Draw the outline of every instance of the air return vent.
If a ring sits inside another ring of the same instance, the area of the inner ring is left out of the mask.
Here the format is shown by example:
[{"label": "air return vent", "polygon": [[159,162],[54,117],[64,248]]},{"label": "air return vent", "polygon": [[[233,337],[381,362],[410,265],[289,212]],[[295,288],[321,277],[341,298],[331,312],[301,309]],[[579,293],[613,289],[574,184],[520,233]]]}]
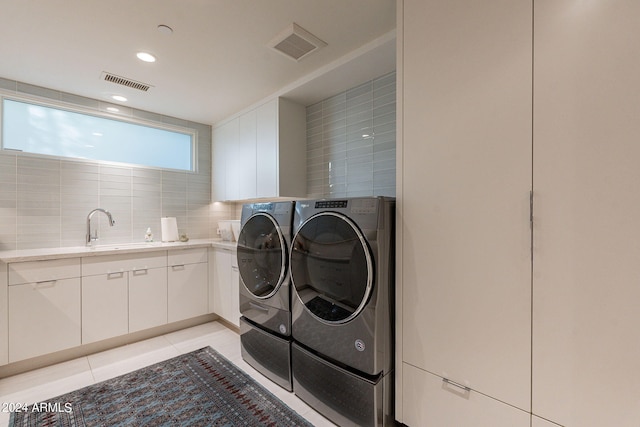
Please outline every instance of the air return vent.
[{"label": "air return vent", "polygon": [[296,24],[293,23],[272,40],[269,44],[270,47],[291,59],[298,61],[322,47],[326,46],[326,43]]},{"label": "air return vent", "polygon": [[146,92],[152,87],[152,85],[140,82],[110,73],[103,71],[101,77],[104,80],[113,83],[125,86],[131,88]]}]

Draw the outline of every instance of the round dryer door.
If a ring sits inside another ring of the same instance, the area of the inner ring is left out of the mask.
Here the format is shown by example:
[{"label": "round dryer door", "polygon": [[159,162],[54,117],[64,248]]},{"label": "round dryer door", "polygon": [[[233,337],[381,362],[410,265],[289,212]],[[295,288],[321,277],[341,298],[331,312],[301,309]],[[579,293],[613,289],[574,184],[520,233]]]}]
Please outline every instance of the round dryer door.
[{"label": "round dryer door", "polygon": [[373,282],[373,266],[369,248],[360,230],[348,217],[335,212],[323,212],[311,217],[300,227],[292,242],[291,249],[291,279],[294,284],[297,295],[311,313],[322,321],[330,323],[346,323],[358,315],[362,310],[369,299]]},{"label": "round dryer door", "polygon": [[238,268],[241,281],[249,292],[259,299],[266,299],[275,294],[285,277],[287,270],[286,262],[287,258],[286,244],[280,228],[272,217],[265,213],[256,213],[248,219],[242,228],[238,238],[237,251]]}]

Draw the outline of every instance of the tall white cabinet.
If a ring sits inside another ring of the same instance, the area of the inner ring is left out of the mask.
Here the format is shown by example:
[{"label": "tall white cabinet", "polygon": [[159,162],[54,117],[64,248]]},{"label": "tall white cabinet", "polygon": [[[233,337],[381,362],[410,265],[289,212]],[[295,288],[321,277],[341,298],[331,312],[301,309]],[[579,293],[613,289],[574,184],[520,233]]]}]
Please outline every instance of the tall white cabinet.
[{"label": "tall white cabinet", "polygon": [[[529,426],[531,361],[531,259],[530,200],[532,165],[532,12],[531,1],[493,0],[480,2],[427,0],[405,1],[400,10],[402,51],[399,66],[402,120],[399,174],[401,279],[398,297],[399,326],[397,418],[409,426]],[[448,414],[458,422],[442,425]],[[478,423],[477,419],[496,421],[488,424]]]},{"label": "tall white cabinet", "polygon": [[[640,190],[640,142],[640,89],[638,44],[640,5],[637,1],[510,0],[406,2],[399,1],[399,132],[398,327],[396,413],[398,420],[410,426],[497,426],[636,427],[640,419],[640,341],[638,337],[640,289]],[[530,213],[529,190],[533,190],[533,209]]]},{"label": "tall white cabinet", "polygon": [[640,166],[640,76],[639,33],[640,1],[577,1],[535,0],[534,171],[535,192],[533,342],[533,412],[542,417],[569,427],[593,427],[604,426],[631,427],[640,425],[640,307]]},{"label": "tall white cabinet", "polygon": [[306,116],[305,107],[283,98],[277,98],[240,115],[215,128],[213,134],[213,149],[212,200],[217,201],[273,197],[304,197],[306,193]]}]

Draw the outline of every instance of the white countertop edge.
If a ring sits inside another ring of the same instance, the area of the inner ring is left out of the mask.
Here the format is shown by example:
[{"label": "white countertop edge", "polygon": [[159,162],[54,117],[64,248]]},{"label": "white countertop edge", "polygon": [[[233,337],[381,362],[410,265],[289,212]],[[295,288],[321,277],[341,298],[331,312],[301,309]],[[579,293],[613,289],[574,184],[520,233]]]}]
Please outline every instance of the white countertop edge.
[{"label": "white countertop edge", "polygon": [[98,245],[92,248],[83,246],[77,247],[67,247],[0,251],[0,261],[5,263],[48,260],[68,258],[99,256],[116,254],[137,253],[149,251],[196,248],[201,247],[220,247],[232,249],[236,249],[236,242],[223,241],[220,239],[196,239],[185,242],[174,242],[126,243],[118,244]]}]

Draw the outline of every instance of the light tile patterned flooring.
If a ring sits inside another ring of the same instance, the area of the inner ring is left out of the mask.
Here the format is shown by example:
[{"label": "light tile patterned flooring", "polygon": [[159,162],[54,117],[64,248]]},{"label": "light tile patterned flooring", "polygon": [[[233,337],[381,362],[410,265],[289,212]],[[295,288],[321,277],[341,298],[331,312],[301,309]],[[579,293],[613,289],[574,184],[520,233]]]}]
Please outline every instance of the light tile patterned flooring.
[{"label": "light tile patterned flooring", "polygon": [[[17,375],[0,380],[0,402],[27,403],[39,402],[83,387],[136,370],[141,368],[209,345],[252,377],[294,410],[304,417],[316,427],[330,427],[334,425],[293,394],[283,389],[263,376],[241,358],[239,335],[218,322],[214,321],[146,340]],[[9,414],[0,412],[0,426],[8,426]]]}]

